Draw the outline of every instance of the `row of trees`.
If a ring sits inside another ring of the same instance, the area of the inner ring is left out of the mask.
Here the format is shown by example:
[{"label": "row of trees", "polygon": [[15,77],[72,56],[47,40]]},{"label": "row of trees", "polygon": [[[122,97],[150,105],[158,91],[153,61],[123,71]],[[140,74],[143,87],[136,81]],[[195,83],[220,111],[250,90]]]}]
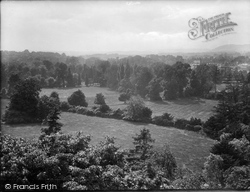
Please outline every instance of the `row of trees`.
[{"label": "row of trees", "polygon": [[[41,58],[34,59],[33,53],[25,52],[21,53],[20,58],[24,55],[23,59],[11,58],[14,53],[8,54],[9,62],[6,57],[1,64],[2,71],[1,72],[2,77],[1,86],[10,89],[15,82],[16,74],[20,79],[24,79],[31,77],[37,80],[41,87],[47,87],[51,88],[56,87],[71,87],[80,86],[83,80],[86,86],[96,83],[103,87],[108,87],[112,89],[117,90],[122,93],[126,93],[129,88],[131,94],[138,94],[143,98],[147,97],[152,100],[169,99],[175,99],[179,97],[188,97],[192,96],[207,97],[210,90],[214,89],[216,93],[216,84],[222,82],[222,80],[232,81],[233,80],[243,83],[250,75],[237,71],[233,71],[228,68],[224,70],[219,69],[216,65],[210,65],[202,64],[193,69],[185,61],[181,56],[174,57],[166,56],[159,60],[160,56],[152,55],[144,57],[138,56],[122,58],[123,59],[109,59],[106,61],[95,58],[84,59],[80,57],[71,57],[61,56],[65,59],[52,59],[50,54],[48,58],[40,56]],[[29,55],[33,58],[30,62]],[[167,62],[170,60],[174,62]],[[163,95],[160,95],[161,91]]]}]

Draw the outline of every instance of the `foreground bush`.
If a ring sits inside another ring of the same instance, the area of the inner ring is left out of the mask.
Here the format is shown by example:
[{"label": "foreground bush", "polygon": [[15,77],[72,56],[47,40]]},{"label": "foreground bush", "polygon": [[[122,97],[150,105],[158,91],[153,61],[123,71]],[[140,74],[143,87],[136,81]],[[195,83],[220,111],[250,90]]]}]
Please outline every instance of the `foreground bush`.
[{"label": "foreground bush", "polygon": [[[175,162],[170,152],[164,152],[160,155],[156,154],[149,159],[156,163],[151,165],[146,161],[139,161],[130,164],[126,159],[128,152],[119,149],[119,147],[115,146],[114,139],[109,137],[95,146],[90,146],[90,136],[85,136],[80,132],[76,134],[65,134],[59,133],[60,126],[56,121],[58,116],[56,111],[50,115],[49,127],[43,133],[38,140],[29,140],[13,138],[5,135],[1,139],[2,153],[0,154],[2,170],[1,173],[1,187],[3,190],[4,184],[20,184],[24,185],[39,184],[55,184],[59,190],[127,190],[154,189],[172,188],[169,182],[175,166]],[[59,129],[53,129],[56,125]],[[136,164],[140,165],[137,167],[133,166]]]},{"label": "foreground bush", "polygon": [[88,105],[88,103],[86,102],[84,93],[80,90],[76,91],[68,98],[68,103],[71,105],[76,106],[80,106],[87,107]]}]

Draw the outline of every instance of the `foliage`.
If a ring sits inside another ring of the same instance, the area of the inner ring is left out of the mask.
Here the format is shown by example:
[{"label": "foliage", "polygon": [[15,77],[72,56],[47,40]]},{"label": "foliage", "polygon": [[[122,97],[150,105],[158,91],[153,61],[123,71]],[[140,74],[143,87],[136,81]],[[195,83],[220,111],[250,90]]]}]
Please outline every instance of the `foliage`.
[{"label": "foliage", "polygon": [[119,93],[125,92],[129,89],[132,89],[133,87],[129,79],[126,78],[122,79],[119,83],[118,91],[121,92]]},{"label": "foliage", "polygon": [[105,98],[103,94],[101,93],[100,93],[96,94],[96,95],[94,103],[97,104],[102,105],[107,104],[105,102]]},{"label": "foliage", "polygon": [[[32,79],[27,79],[25,80],[21,80],[15,87],[13,93],[10,98],[10,102],[7,110],[4,116],[4,121],[7,123],[19,123],[24,122],[28,123],[40,121],[38,119],[38,114],[39,112],[37,107],[39,100],[39,96],[40,88],[38,84]],[[13,113],[19,114],[19,117],[17,118],[13,116],[12,117]]]},{"label": "foliage", "polygon": [[152,156],[150,157],[150,161],[155,168],[156,168],[157,172],[162,171],[165,178],[171,179],[175,179],[176,175],[177,165],[177,163],[167,144],[164,145],[164,146],[157,151],[154,151]]},{"label": "foliage", "polygon": [[172,114],[167,113],[162,114],[164,115],[158,116],[153,117],[152,122],[153,123],[157,125],[164,126],[173,126],[174,124],[174,120],[173,122],[174,117],[170,115]]},{"label": "foliage", "polygon": [[145,107],[145,105],[143,101],[140,97],[136,97],[134,96],[129,100],[128,107],[127,105],[124,119],[126,120],[137,121],[145,122],[143,121],[149,121],[151,120],[151,116],[152,112],[149,108]]},{"label": "foliage", "polygon": [[66,101],[64,101],[60,103],[60,110],[67,112],[70,107],[71,109],[71,105]]},{"label": "foliage", "polygon": [[80,90],[75,91],[68,99],[68,103],[71,105],[76,106],[82,106],[87,107],[88,105],[88,103],[86,102],[84,93]]},{"label": "foliage", "polygon": [[56,108],[57,109],[59,109],[59,103],[60,103],[57,99],[53,97],[49,97],[45,95],[40,98],[37,106],[38,110],[38,118],[42,121],[46,119],[50,112]]},{"label": "foliage", "polygon": [[110,109],[110,108],[107,104],[103,104],[102,106],[101,104],[99,108],[100,112],[105,113],[109,111]]},{"label": "foliage", "polygon": [[206,180],[207,180],[210,187],[211,188],[216,189],[221,188],[224,186],[223,179],[223,170],[222,172],[223,159],[218,155],[210,154],[210,155],[207,159],[207,160],[204,164],[204,175]]},{"label": "foliage", "polygon": [[130,96],[129,89],[125,92],[121,93],[118,99],[119,101],[123,101],[125,104],[127,100],[128,101],[130,98]]},{"label": "foliage", "polygon": [[166,100],[175,100],[178,96],[178,90],[177,81],[173,78],[171,81],[167,82],[168,81],[163,81],[164,92],[163,93],[163,98]]},{"label": "foliage", "polygon": [[160,83],[162,79],[160,78],[156,78],[152,79],[149,83],[147,87],[148,91],[148,92],[147,96],[149,97],[151,101],[155,101],[162,100],[162,98],[160,96],[160,92],[162,91],[162,87],[161,87]]},{"label": "foliage", "polygon": [[143,99],[145,97],[148,92],[147,88],[145,88],[149,85],[148,84],[151,80],[153,76],[150,70],[146,67],[142,67],[139,71],[138,74],[134,74],[136,75],[135,85],[136,89],[136,93],[140,95]]},{"label": "foliage", "polygon": [[139,154],[141,159],[144,160],[150,155],[150,151],[153,147],[154,146],[150,143],[154,143],[155,142],[151,137],[150,131],[148,129],[144,128],[141,131],[140,129],[140,134],[136,134],[136,135],[137,136],[133,137],[134,141],[135,151],[138,155]]},{"label": "foliage", "polygon": [[185,129],[187,124],[189,123],[189,121],[185,119],[176,119],[174,125],[176,127],[181,129]]}]

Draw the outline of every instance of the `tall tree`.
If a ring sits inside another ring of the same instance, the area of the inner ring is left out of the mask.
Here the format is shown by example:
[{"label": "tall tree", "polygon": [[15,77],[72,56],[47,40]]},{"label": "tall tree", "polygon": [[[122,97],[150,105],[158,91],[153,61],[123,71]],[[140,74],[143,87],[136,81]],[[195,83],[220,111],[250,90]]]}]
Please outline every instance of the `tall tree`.
[{"label": "tall tree", "polygon": [[59,87],[60,86],[62,82],[62,87],[65,87],[65,81],[67,74],[67,65],[64,63],[59,63],[57,69],[56,68],[59,83]]},{"label": "tall tree", "polygon": [[68,68],[68,70],[66,78],[67,83],[67,87],[74,87],[75,86],[75,82],[73,76],[73,75],[70,68]]},{"label": "tall tree", "polygon": [[151,101],[155,101],[162,100],[161,96],[160,98],[160,93],[162,90],[161,83],[162,79],[160,78],[155,77],[155,78],[152,79],[149,83],[147,87],[148,92],[147,96],[149,97]]},{"label": "tall tree", "polygon": [[145,97],[148,92],[148,90],[146,88],[149,82],[150,82],[153,77],[153,76],[149,68],[146,67],[142,67],[139,72],[136,79],[136,85],[135,83],[136,89],[136,93],[140,95],[142,98],[146,98]]},{"label": "tall tree", "polygon": [[191,72],[191,68],[189,64],[184,64],[180,62],[177,62],[177,63],[173,65],[174,70],[174,74],[176,77],[176,78],[178,85],[178,89],[179,97],[182,97],[183,95],[183,89],[187,86],[188,82],[188,79]]}]

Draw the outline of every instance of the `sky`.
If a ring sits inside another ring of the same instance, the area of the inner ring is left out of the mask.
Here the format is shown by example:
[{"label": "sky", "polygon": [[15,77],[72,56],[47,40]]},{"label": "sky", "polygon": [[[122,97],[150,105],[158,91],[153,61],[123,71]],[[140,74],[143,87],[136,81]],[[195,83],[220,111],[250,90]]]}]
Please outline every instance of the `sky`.
[{"label": "sky", "polygon": [[[30,51],[53,51],[57,52],[70,51],[76,51],[86,53],[101,53],[137,51],[144,52],[161,52],[175,50],[209,50],[225,44],[250,44],[250,1],[239,0],[237,1],[222,1],[214,0],[204,1],[192,0],[180,1],[163,0],[161,1],[20,1],[1,1],[1,50],[20,51],[27,49]],[[193,18],[202,17],[205,19],[231,11],[230,20],[238,24],[234,28],[235,32],[231,34],[219,37],[211,41],[205,41],[205,37],[194,40],[189,39],[188,32],[191,29],[188,24],[189,20]]]}]

